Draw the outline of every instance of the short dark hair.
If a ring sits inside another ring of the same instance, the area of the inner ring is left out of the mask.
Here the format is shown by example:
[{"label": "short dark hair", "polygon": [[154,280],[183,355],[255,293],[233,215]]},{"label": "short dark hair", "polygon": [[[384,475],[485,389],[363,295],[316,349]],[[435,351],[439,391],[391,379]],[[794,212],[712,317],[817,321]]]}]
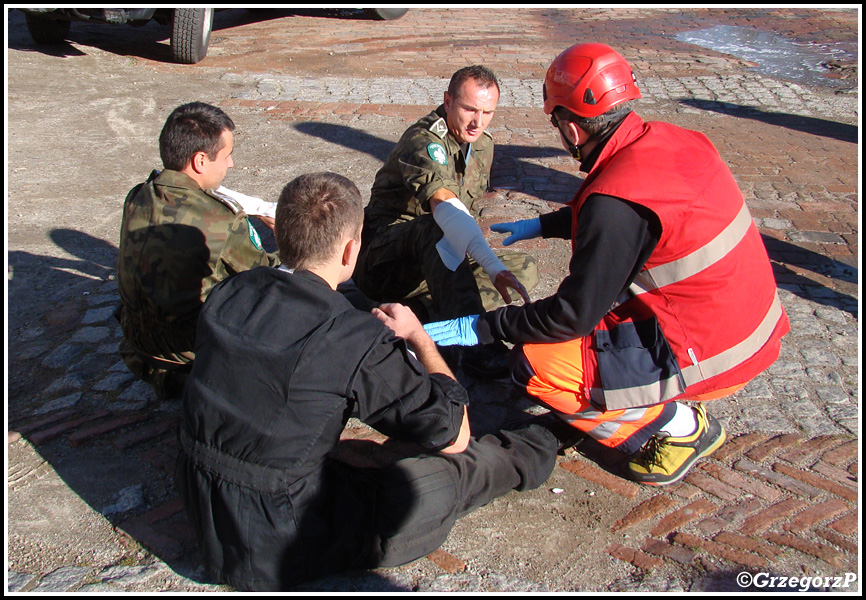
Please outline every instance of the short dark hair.
[{"label": "short dark hair", "polygon": [[160,154],[164,168],[181,172],[189,165],[196,153],[205,152],[212,161],[223,147],[222,135],[224,131],[234,131],[235,124],[227,114],[217,107],[201,102],[192,102],[178,107],[169,115],[159,137]]},{"label": "short dark hair", "polygon": [[494,86],[498,93],[500,90],[499,85],[496,77],[492,70],[481,65],[475,65],[462,68],[453,74],[447,90],[449,95],[456,98],[461,87],[466,80],[473,79],[483,88]]},{"label": "short dark hair", "polygon": [[629,113],[633,110],[634,100],[628,100],[613,107],[603,114],[595,117],[582,117],[576,114],[572,111],[562,106],[558,106],[552,111],[558,121],[562,121],[573,122],[586,132],[591,138],[604,130],[611,124],[620,121]]},{"label": "short dark hair", "polygon": [[363,222],[363,205],[360,192],[355,184],[347,178],[333,173],[322,172],[302,175],[288,183],[282,191],[278,201],[275,219],[275,235],[282,264],[290,268],[299,269],[321,264],[331,258],[344,234],[360,240],[360,233]]}]

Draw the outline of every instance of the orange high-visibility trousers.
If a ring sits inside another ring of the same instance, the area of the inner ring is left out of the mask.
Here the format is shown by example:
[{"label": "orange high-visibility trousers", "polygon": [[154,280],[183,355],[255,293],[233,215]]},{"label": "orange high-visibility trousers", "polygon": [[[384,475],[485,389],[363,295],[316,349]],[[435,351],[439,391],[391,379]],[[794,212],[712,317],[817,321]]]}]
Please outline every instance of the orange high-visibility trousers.
[{"label": "orange high-visibility trousers", "polygon": [[637,451],[647,440],[672,418],[676,407],[670,402],[647,407],[611,410],[606,410],[591,404],[589,390],[585,382],[582,354],[585,337],[566,342],[551,344],[527,344],[515,350],[522,353],[524,362],[523,377],[515,376],[514,380],[523,385],[529,394],[556,411],[560,417],[602,444],[630,454]]},{"label": "orange high-visibility trousers", "polygon": [[[583,347],[586,337],[569,341],[551,344],[526,344],[515,348],[517,356],[513,358],[513,380],[543,404],[557,412],[559,416],[603,445],[620,450],[629,454],[636,452],[652,435],[659,432],[674,415],[676,408],[674,401],[645,407],[611,410],[607,410],[589,403],[590,393],[585,379],[582,357]],[[742,388],[744,384],[690,398],[686,400],[707,400],[724,397]]]}]

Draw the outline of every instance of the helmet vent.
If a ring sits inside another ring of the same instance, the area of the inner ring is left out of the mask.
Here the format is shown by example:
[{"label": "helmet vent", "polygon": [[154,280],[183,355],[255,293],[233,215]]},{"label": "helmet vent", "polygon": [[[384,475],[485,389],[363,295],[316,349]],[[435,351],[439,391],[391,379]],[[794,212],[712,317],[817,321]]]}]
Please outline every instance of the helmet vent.
[{"label": "helmet vent", "polygon": [[583,101],[587,104],[591,105],[595,105],[597,103],[595,98],[591,89],[587,89],[584,95]]}]

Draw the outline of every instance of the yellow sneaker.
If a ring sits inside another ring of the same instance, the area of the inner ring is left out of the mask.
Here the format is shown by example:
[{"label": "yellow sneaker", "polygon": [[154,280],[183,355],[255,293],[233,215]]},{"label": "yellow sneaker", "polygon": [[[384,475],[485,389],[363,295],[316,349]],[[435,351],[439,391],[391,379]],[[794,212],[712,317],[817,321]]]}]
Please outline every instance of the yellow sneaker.
[{"label": "yellow sneaker", "polygon": [[726,436],[724,429],[714,418],[708,415],[702,404],[695,409],[698,427],[695,433],[684,437],[660,436],[654,435],[630,461],[628,467],[632,477],[637,482],[652,485],[670,485],[683,478],[694,463],[700,458],[709,456],[725,442]]}]

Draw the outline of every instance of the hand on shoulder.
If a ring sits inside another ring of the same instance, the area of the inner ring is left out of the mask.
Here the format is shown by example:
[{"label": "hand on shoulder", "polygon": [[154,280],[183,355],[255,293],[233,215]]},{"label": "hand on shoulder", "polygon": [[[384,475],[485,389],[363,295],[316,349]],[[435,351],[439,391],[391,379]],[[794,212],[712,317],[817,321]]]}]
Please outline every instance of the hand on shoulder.
[{"label": "hand on shoulder", "polygon": [[411,309],[399,303],[386,303],[372,310],[372,314],[393,331],[395,335],[411,343],[416,344],[430,338],[424,330],[422,325]]}]

